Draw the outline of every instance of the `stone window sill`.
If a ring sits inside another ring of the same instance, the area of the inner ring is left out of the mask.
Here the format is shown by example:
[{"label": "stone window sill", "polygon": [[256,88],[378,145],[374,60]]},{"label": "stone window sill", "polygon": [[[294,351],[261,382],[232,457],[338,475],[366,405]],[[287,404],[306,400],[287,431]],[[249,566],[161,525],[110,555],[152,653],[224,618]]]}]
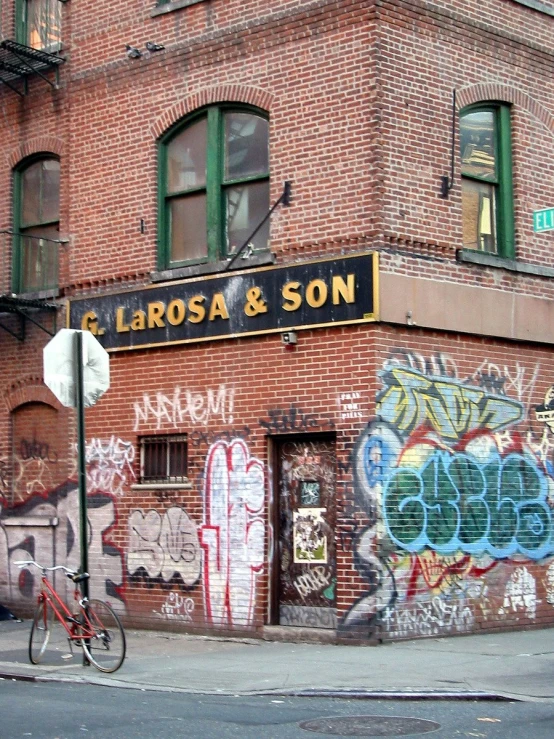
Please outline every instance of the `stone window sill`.
[{"label": "stone window sill", "polygon": [[250,256],[246,259],[238,258],[233,264],[232,268],[225,273],[224,270],[228,263],[228,260],[188,266],[158,271],[151,273],[151,278],[152,282],[162,282],[204,275],[223,274],[231,274],[235,271],[255,267],[271,265],[275,263],[275,256],[270,252],[264,252]]},{"label": "stone window sill", "polygon": [[458,262],[475,264],[503,269],[517,273],[550,278],[554,277],[554,268],[530,264],[510,259],[506,259],[482,252],[463,249],[457,250],[457,260]]},{"label": "stone window sill", "polygon": [[157,6],[150,13],[151,17],[154,17],[172,12],[176,10],[184,8],[200,2],[205,2],[205,0],[172,0],[171,2],[165,3]]},{"label": "stone window sill", "polygon": [[188,490],[192,489],[192,483],[189,479],[179,483],[138,483],[131,485],[131,490],[177,490],[181,489]]}]

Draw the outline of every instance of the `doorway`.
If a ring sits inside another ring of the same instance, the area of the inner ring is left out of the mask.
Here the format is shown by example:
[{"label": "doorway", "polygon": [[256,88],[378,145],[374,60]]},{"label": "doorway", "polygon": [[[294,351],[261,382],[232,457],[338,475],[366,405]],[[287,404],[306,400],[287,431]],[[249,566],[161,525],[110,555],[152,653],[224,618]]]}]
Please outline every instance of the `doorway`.
[{"label": "doorway", "polygon": [[277,547],[276,565],[274,573],[274,620],[281,625],[327,629],[336,629],[335,591],[336,587],[336,559],[335,536],[336,510],[336,451],[334,439],[314,436],[304,436],[276,441],[277,501],[275,523],[275,539]]}]

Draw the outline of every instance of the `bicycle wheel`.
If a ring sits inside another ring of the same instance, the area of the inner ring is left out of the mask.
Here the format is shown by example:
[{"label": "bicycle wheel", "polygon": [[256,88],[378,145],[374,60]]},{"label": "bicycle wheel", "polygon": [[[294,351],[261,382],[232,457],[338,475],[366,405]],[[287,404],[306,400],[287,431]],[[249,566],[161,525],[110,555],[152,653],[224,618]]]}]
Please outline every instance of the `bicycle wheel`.
[{"label": "bicycle wheel", "polygon": [[125,658],[126,648],[125,634],[119,618],[108,604],[102,601],[93,599],[88,602],[88,618],[95,635],[91,638],[83,638],[81,645],[87,658],[100,671],[109,673],[118,670]]},{"label": "bicycle wheel", "polygon": [[51,606],[46,600],[38,603],[34,616],[29,639],[29,659],[32,664],[39,664],[47,647],[49,641],[54,618],[54,612]]}]

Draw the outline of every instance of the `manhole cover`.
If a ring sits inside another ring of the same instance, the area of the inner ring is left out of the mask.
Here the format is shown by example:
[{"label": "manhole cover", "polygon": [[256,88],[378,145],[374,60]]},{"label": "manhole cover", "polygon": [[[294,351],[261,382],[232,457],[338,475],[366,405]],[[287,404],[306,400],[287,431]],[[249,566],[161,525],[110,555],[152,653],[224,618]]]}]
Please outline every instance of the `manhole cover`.
[{"label": "manhole cover", "polygon": [[346,736],[391,737],[428,733],[439,729],[441,725],[433,721],[408,717],[369,715],[370,716],[335,717],[316,719],[303,722],[299,724],[302,729],[329,735]]}]

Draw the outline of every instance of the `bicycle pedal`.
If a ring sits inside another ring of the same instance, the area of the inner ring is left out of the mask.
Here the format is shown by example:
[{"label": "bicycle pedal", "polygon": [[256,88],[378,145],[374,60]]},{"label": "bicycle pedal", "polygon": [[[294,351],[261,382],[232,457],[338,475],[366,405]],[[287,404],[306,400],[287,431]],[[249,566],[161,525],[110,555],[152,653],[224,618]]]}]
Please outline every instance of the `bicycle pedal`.
[{"label": "bicycle pedal", "polygon": [[71,653],[69,654],[65,654],[61,656],[61,659],[65,660],[69,660],[73,658],[75,656]]}]

